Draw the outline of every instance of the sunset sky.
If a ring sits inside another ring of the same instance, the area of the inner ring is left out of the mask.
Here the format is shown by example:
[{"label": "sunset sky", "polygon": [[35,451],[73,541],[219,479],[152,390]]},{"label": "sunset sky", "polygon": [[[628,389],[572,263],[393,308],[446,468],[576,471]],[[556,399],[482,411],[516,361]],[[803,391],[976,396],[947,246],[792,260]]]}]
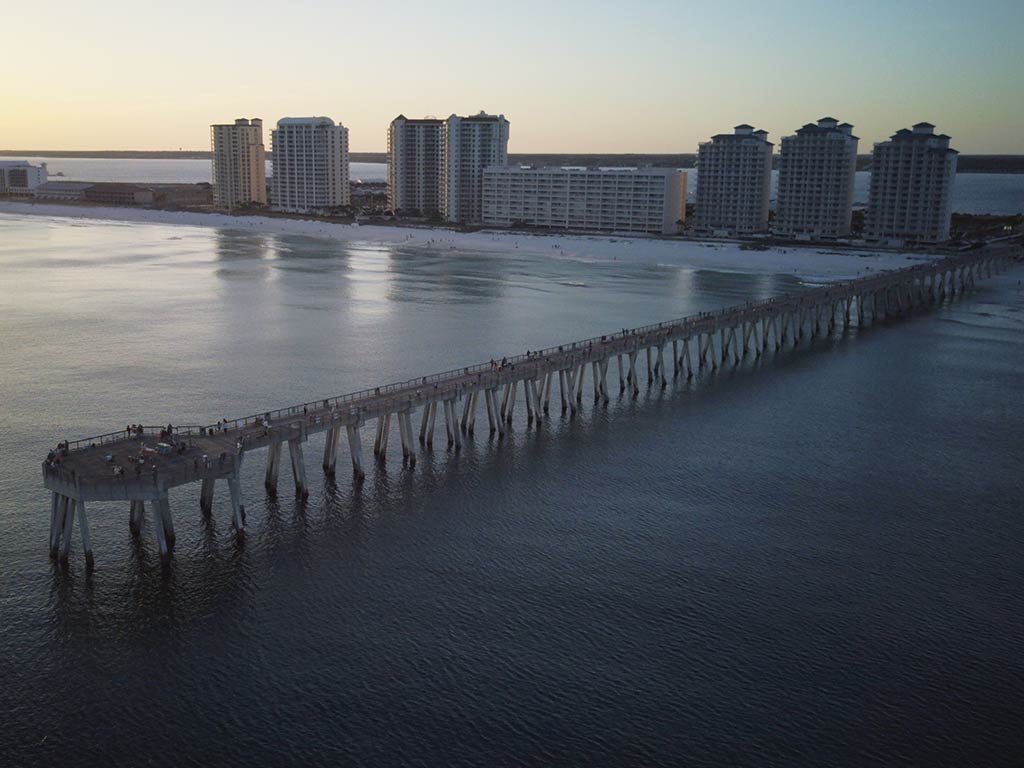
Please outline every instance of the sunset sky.
[{"label": "sunset sky", "polygon": [[967,153],[1024,153],[1024,54],[1024,1],[895,0],[835,3],[816,0],[756,3],[663,1],[518,2],[499,4],[442,0],[427,3],[183,0],[173,3],[144,0],[49,1],[4,4],[4,75],[0,81],[0,149],[209,149],[209,123],[256,115],[269,124],[284,116],[327,115],[349,127],[352,151],[384,151],[387,123],[400,112],[412,117],[499,111],[511,121],[510,152],[693,152],[698,142],[743,121],[768,130],[772,140],[826,114],[854,123],[863,151],[898,128],[926,119],[953,136],[955,148]]}]

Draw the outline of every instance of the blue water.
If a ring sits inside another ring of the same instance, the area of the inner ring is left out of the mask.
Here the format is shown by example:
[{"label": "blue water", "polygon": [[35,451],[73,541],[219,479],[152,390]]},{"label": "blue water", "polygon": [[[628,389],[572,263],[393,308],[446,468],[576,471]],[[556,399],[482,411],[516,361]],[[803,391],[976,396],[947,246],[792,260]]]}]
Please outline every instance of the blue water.
[{"label": "blue water", "polygon": [[221,489],[211,522],[200,516],[195,487],[172,494],[178,545],[169,569],[160,568],[149,518],[140,542],[131,541],[124,504],[90,505],[96,572],[86,577],[78,538],[66,574],[46,559],[48,502],[38,464],[56,436],[90,434],[133,421],[198,423],[799,288],[794,278],[722,274],[655,265],[410,250],[205,229],[0,217],[0,765],[742,765],[1020,765],[1021,759],[1024,497],[1024,299],[1021,267],[936,310],[652,392],[566,417],[554,412],[538,431],[520,422],[500,443],[480,429],[457,456],[438,443],[410,470],[395,451],[356,488],[345,471],[326,483],[317,469],[322,440],[306,446],[313,494],[301,505],[284,490],[276,502],[263,494],[259,453],[244,466],[248,539],[236,547]]}]

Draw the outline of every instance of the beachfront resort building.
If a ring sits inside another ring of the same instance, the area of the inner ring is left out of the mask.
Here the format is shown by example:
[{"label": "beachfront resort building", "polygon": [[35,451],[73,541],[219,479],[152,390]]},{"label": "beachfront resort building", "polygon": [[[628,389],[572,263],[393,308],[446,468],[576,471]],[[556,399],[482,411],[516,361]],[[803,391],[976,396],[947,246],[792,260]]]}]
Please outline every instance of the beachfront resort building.
[{"label": "beachfront resort building", "polygon": [[679,231],[685,218],[686,176],[682,171],[664,168],[595,168],[512,166],[489,166],[483,171],[482,224],[503,227],[523,225],[553,229],[660,234],[673,234]]},{"label": "beachfront resort building", "polygon": [[441,213],[447,221],[455,223],[480,223],[482,218],[483,173],[487,166],[507,164],[507,148],[509,136],[509,121],[502,115],[488,115],[482,111],[477,115],[465,117],[451,115],[445,122],[443,170],[441,177]]},{"label": "beachfront resort building", "polygon": [[441,193],[446,121],[436,118],[410,119],[400,114],[390,124],[388,134],[388,210],[408,215],[429,217],[439,214],[441,207]]},{"label": "beachfront resort building", "polygon": [[937,243],[949,240],[953,187],[956,172],[958,152],[949,147],[950,137],[944,134],[936,135],[932,124],[923,122],[894,133],[889,141],[876,143],[873,150],[869,205],[865,223],[865,239],[899,246],[909,243]]},{"label": "beachfront resort building", "polygon": [[229,209],[250,205],[263,205],[267,204],[265,153],[261,118],[238,118],[231,124],[211,124],[212,172],[214,202],[217,206]]},{"label": "beachfront resort building", "polygon": [[350,205],[348,130],[328,117],[281,118],[272,134],[272,168],[271,201],[273,207],[279,210],[293,212],[319,212]]},{"label": "beachfront resort building", "polygon": [[779,183],[772,229],[776,235],[799,239],[840,238],[850,235],[857,156],[858,138],[852,134],[853,125],[839,122],[830,117],[803,126],[792,135],[782,138],[779,164]]},{"label": "beachfront resort building", "polygon": [[19,195],[31,195],[40,186],[47,182],[48,174],[46,164],[34,165],[27,161],[21,160],[0,161],[0,194]]},{"label": "beachfront resort building", "polygon": [[700,233],[715,236],[746,235],[765,232],[768,226],[773,144],[767,141],[767,132],[744,124],[735,127],[733,134],[717,134],[710,140],[699,145],[697,163],[697,183],[695,213],[695,229]]}]

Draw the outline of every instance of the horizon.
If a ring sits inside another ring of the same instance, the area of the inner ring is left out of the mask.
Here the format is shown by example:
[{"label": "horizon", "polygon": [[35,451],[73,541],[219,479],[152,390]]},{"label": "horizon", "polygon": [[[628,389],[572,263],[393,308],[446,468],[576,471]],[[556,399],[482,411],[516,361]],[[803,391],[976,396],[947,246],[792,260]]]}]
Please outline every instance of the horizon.
[{"label": "horizon", "polygon": [[[324,8],[304,0],[289,6],[290,22],[305,27],[301,42],[276,39],[278,16],[270,3],[257,3],[243,34],[223,35],[222,29],[236,29],[235,7],[221,0],[187,1],[171,17],[115,0],[98,10],[59,0],[46,6],[21,6],[12,13],[11,27],[43,30],[62,45],[40,57],[35,35],[9,40],[5,108],[0,118],[0,138],[6,146],[47,146],[52,151],[114,151],[110,147],[131,146],[133,151],[208,151],[210,125],[252,116],[263,117],[265,144],[276,121],[287,115],[323,114],[348,127],[352,152],[384,152],[388,124],[396,116],[497,113],[511,121],[511,154],[693,154],[700,142],[744,122],[766,130],[772,142],[827,114],[853,124],[863,154],[901,128],[928,120],[963,154],[1024,154],[1024,105],[1014,98],[1020,66],[1014,46],[1024,25],[1024,8],[1010,0],[995,0],[984,7],[967,7],[949,0],[907,3],[897,9],[877,0],[854,7],[823,7],[794,0],[771,8],[746,7],[740,19],[727,7],[689,9],[658,0],[627,9],[608,3],[569,2],[555,9],[535,2],[508,12],[497,29],[462,0],[394,11]],[[97,51],[93,41],[117,35],[118,49]],[[248,59],[270,51],[269,66],[255,69]],[[337,28],[355,31],[339,39]]]}]

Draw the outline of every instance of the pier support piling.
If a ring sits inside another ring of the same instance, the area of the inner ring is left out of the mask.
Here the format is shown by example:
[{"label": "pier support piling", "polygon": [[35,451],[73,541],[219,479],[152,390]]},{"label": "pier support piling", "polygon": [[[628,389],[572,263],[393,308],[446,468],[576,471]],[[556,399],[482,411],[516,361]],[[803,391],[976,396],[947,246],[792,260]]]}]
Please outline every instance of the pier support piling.
[{"label": "pier support piling", "polygon": [[309,495],[308,485],[306,479],[306,475],[302,443],[301,439],[293,438],[288,441],[292,472],[295,483],[296,492],[296,496],[301,499],[306,499]]},{"label": "pier support piling", "polygon": [[267,463],[265,477],[265,489],[272,495],[276,495],[277,492],[282,442],[272,442],[268,447]]},{"label": "pier support piling", "polygon": [[[215,488],[216,478],[204,478],[201,485],[200,500],[200,508],[202,513],[206,516],[210,516],[212,512],[213,497]],[[136,502],[140,507],[140,517],[144,509],[144,502],[140,501]]]},{"label": "pier support piling", "polygon": [[337,427],[332,427],[327,430],[324,450],[323,467],[324,472],[331,476],[335,475],[337,447],[340,435],[340,429]]},{"label": "pier support piling", "polygon": [[349,424],[346,428],[354,477],[357,481],[361,480],[365,477],[365,473],[362,467],[361,454],[361,439],[358,425]]},{"label": "pier support piling", "polygon": [[129,529],[132,536],[137,537],[141,534],[141,530],[145,509],[145,501],[138,499],[130,501]]}]

